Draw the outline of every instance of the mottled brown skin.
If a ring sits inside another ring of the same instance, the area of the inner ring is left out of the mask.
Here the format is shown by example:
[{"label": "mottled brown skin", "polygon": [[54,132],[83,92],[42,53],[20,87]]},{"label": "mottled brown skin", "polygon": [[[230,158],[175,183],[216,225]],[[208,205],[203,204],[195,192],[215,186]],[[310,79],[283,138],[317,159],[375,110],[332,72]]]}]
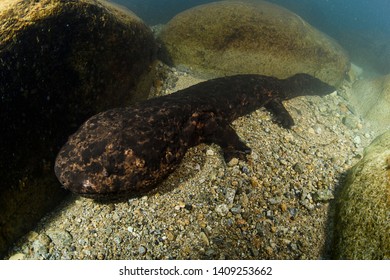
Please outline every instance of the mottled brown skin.
[{"label": "mottled brown skin", "polygon": [[240,139],[230,124],[235,119],[251,112],[263,106],[272,112],[276,121],[286,128],[290,128],[294,123],[292,118],[284,107],[281,101],[304,95],[323,95],[333,92],[334,88],[319,80],[306,74],[298,74],[285,80],[259,75],[241,75],[219,78],[200,83],[169,95],[144,101],[127,108],[119,108],[100,113],[87,120],[62,148],[57,157],[55,167],[55,173],[65,188],[81,195],[98,198],[112,198],[142,193],[154,187],[177,168],[188,148],[203,143],[215,143],[221,146],[226,162],[233,157],[244,158],[251,150]]}]

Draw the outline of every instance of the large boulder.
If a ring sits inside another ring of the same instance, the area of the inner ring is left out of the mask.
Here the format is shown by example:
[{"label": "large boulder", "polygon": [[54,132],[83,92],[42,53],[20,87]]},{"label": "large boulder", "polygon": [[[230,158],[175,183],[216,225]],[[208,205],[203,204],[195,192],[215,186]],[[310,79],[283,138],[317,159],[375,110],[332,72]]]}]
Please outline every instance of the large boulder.
[{"label": "large boulder", "polygon": [[382,76],[371,79],[365,79],[356,81],[353,85],[351,93],[348,100],[356,112],[358,114],[369,123],[372,125],[375,130],[383,131],[390,128],[390,74],[385,76]]},{"label": "large boulder", "polygon": [[311,26],[295,14],[279,6],[262,1],[222,1],[194,7],[177,15],[166,25],[159,37],[162,43],[163,55],[173,64],[179,67],[189,68],[198,74],[208,77],[212,77],[244,73],[255,73],[284,78],[300,72],[311,74],[332,85],[338,85],[344,78],[350,67],[349,58],[341,47],[333,40]]},{"label": "large boulder", "polygon": [[334,257],[338,259],[390,259],[390,130],[384,134],[376,138],[369,147],[365,149],[363,159],[356,164],[349,172],[344,186],[343,186],[337,199],[336,208],[334,247]]},{"label": "large boulder", "polygon": [[[31,227],[47,210],[57,204],[64,195],[54,175],[53,162],[57,152],[66,139],[85,119],[99,111],[129,103],[133,100],[147,97],[148,71],[154,60],[155,52],[155,41],[149,28],[133,13],[100,1],[87,0],[77,1],[46,0],[36,1],[14,0],[2,0],[0,4],[0,181],[0,255],[5,251],[9,243]],[[136,90],[141,79],[147,90]]]}]

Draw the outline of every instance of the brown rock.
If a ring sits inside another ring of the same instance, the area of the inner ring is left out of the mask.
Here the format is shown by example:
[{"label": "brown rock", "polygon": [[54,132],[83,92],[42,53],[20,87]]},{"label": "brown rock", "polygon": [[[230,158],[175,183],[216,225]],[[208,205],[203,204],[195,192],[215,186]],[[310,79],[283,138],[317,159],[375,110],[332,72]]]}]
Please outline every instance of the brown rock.
[{"label": "brown rock", "polygon": [[222,1],[194,7],[177,15],[167,24],[160,36],[167,59],[178,67],[184,66],[203,76],[212,77],[244,73],[255,73],[285,78],[300,72],[311,74],[332,85],[338,85],[344,78],[350,67],[349,59],[341,47],[329,37],[315,29],[295,14],[279,6],[262,1]]},{"label": "brown rock", "polygon": [[26,231],[48,210],[60,201],[66,192],[61,190],[52,170],[54,158],[59,148],[70,134],[87,118],[99,111],[126,104],[137,98],[146,98],[148,90],[136,91],[140,79],[144,79],[142,85],[148,85],[146,74],[154,60],[155,43],[151,31],[141,20],[132,13],[102,2],[90,0],[74,1],[46,0],[36,1],[14,0],[2,0],[0,4],[0,176],[0,255],[4,252],[9,244]]}]

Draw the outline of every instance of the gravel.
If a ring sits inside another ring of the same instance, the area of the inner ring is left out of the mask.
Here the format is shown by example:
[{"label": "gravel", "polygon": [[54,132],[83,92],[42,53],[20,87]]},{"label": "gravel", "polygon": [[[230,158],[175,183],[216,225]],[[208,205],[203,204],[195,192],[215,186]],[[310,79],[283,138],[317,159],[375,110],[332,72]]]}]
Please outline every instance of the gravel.
[{"label": "gravel", "polygon": [[[284,103],[297,124],[290,130],[284,129],[272,122],[270,113],[261,109],[234,121],[232,125],[244,141],[253,149],[247,161],[235,159],[225,164],[219,146],[202,144],[189,150],[180,167],[155,190],[147,195],[113,203],[100,203],[90,199],[72,195],[45,218],[10,250],[8,258],[19,259],[325,259],[329,257],[329,246],[332,236],[332,214],[335,189],[340,186],[344,174],[361,156],[363,148],[371,141],[375,133],[369,130],[362,121],[348,110],[348,103],[339,95],[335,93],[322,98],[314,96],[297,98]],[[166,94],[199,81],[190,75],[173,69],[161,89],[156,89],[154,93]],[[350,84],[345,84],[343,91],[350,90]]]}]

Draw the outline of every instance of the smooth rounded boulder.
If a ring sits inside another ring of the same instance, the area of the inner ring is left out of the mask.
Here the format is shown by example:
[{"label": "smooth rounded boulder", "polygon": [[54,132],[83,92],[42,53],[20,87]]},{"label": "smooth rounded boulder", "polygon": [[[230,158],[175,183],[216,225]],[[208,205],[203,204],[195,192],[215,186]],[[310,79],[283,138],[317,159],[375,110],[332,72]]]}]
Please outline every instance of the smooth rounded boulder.
[{"label": "smooth rounded boulder", "polygon": [[351,104],[356,112],[376,130],[384,132],[386,129],[390,129],[390,74],[385,76],[381,76],[370,79],[364,79],[356,81],[353,85],[351,93],[348,97]]},{"label": "smooth rounded boulder", "polygon": [[306,73],[316,77],[334,86],[339,85],[344,79],[350,67],[348,55],[335,41],[323,33],[317,30],[297,15],[279,6],[263,1],[221,1],[195,7],[177,15],[165,26],[159,37],[162,44],[162,54],[167,60],[177,67],[191,70],[195,73],[206,78],[238,74],[260,74],[272,76],[279,78],[286,78],[297,73]]},{"label": "smooth rounded boulder", "polygon": [[[5,252],[9,244],[26,231],[47,211],[57,204],[65,194],[55,176],[53,170],[53,162],[60,147],[82,122],[97,112],[126,104],[138,99],[145,99],[149,92],[147,88],[149,71],[155,59],[155,42],[151,30],[135,15],[131,12],[103,1],[86,0],[78,1],[43,0],[39,1],[5,0],[0,2],[0,175],[0,255]],[[139,90],[141,80],[145,90]]]}]

